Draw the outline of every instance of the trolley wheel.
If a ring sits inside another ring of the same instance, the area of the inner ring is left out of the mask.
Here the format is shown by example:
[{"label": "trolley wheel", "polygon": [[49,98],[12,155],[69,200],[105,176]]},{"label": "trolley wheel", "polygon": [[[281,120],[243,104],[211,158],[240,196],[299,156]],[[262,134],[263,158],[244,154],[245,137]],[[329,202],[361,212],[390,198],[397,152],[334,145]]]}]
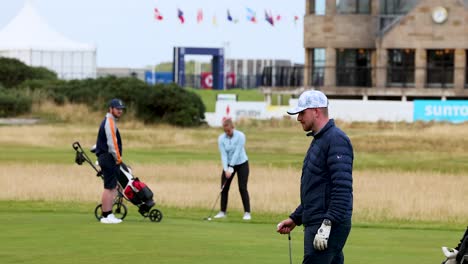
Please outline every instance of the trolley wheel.
[{"label": "trolley wheel", "polygon": [[160,222],[162,220],[163,216],[162,212],[161,211],[157,209],[154,209],[150,211],[149,216],[150,220],[154,222]]},{"label": "trolley wheel", "polygon": [[[128,211],[126,205],[122,203],[114,203],[112,208],[113,214],[114,214],[116,218],[123,220],[126,216]],[[94,211],[95,216],[98,221],[102,218],[102,204],[98,204],[100,205],[97,205]]]}]

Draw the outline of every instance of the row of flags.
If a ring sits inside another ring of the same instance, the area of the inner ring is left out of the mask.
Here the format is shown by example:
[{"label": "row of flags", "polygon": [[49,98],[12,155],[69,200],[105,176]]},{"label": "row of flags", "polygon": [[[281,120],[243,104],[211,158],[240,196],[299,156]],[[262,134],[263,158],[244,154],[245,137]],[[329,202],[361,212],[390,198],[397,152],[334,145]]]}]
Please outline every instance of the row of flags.
[{"label": "row of flags", "polygon": [[[273,16],[272,12],[265,10],[265,21],[268,22],[272,27],[278,22],[285,19],[279,14]],[[247,21],[254,23],[258,23],[256,12],[250,8],[246,8],[246,17]],[[154,8],[154,17],[156,21],[162,21],[164,18],[162,14],[158,8]],[[239,19],[232,16],[230,11],[231,10],[227,9],[226,20],[234,23],[238,23]],[[181,24],[184,24],[186,21],[183,11],[179,8],[177,10],[177,16]],[[204,19],[203,10],[198,8],[196,17],[197,23],[202,23]],[[293,19],[294,24],[298,24],[297,23],[299,19],[299,16],[295,15],[294,14]],[[215,26],[217,23],[217,19],[215,14],[212,19],[212,22]]]}]

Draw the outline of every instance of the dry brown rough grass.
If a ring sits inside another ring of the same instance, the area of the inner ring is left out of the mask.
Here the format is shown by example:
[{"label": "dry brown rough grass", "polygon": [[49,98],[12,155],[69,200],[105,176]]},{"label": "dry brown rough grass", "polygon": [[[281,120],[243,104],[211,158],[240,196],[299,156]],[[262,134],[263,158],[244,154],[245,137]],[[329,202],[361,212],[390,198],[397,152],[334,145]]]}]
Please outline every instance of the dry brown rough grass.
[{"label": "dry brown rough grass", "polygon": [[[402,220],[417,221],[449,221],[462,223],[468,217],[468,213],[460,203],[465,197],[461,186],[468,186],[468,178],[454,175],[442,175],[427,173],[403,173],[356,171],[354,175],[354,220],[361,221]],[[10,164],[3,164],[0,173],[0,186],[6,186],[0,194],[0,200],[92,201],[99,203],[102,185],[101,179],[95,177],[91,168],[74,165]],[[174,164],[156,165],[134,164],[134,173],[150,186],[154,192],[156,202],[164,206],[211,208],[220,188],[219,179],[219,165],[214,162],[202,162],[180,165]],[[249,188],[253,212],[278,212],[286,214],[292,211],[299,202],[299,191],[300,171],[296,169],[273,169],[251,166],[251,175],[249,179]],[[229,205],[230,209],[242,210],[242,205],[235,181],[231,187]]]}]

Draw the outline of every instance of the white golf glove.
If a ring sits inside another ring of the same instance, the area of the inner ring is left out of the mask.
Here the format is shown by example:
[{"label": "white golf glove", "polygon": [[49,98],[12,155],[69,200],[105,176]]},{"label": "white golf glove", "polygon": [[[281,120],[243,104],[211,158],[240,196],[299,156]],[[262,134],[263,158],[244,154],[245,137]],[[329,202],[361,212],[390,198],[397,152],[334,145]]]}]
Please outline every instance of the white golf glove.
[{"label": "white golf glove", "polygon": [[232,175],[234,171],[234,168],[229,166],[227,170],[226,169],[225,174],[226,178],[227,178],[229,179]]},{"label": "white golf glove", "polygon": [[322,223],[322,224],[318,230],[313,242],[313,245],[316,250],[322,251],[326,249],[328,245],[328,241],[331,229],[331,221],[327,219],[325,219]]},{"label": "white golf glove", "polygon": [[452,248],[453,249],[450,249],[446,247],[442,247],[442,250],[444,254],[448,259],[452,259],[456,257],[458,253],[458,251],[457,250]]}]

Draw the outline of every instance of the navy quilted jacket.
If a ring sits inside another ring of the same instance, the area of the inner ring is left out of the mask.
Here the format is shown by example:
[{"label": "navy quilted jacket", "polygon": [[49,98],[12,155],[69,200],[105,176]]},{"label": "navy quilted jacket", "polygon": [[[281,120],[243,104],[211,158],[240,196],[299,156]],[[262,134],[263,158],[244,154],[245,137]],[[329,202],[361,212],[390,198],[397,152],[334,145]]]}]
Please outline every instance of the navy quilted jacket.
[{"label": "navy quilted jacket", "polygon": [[[301,203],[297,208],[289,217],[298,225],[304,224],[306,226],[321,223],[324,219],[328,219],[337,224],[351,221],[353,202],[352,175],[353,157],[353,149],[350,141],[348,137],[342,130],[335,126],[334,120],[330,119],[328,123],[315,135],[303,163],[301,182]],[[313,135],[310,132],[308,136]]]}]

